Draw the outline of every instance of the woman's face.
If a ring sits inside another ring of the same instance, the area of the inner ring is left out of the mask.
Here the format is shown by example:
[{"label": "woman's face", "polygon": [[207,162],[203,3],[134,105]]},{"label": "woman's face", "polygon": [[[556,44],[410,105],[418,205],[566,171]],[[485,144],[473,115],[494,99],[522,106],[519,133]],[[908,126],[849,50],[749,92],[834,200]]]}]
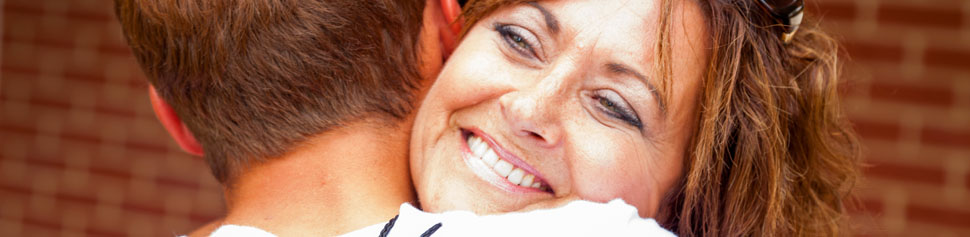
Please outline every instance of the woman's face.
[{"label": "woman's face", "polygon": [[699,87],[707,58],[707,31],[701,10],[693,1],[675,1],[670,20],[671,78],[658,78],[654,58],[658,32],[659,1],[587,0],[528,3],[502,8],[479,21],[469,32],[449,60],[428,94],[417,116],[412,136],[411,162],[414,181],[423,209],[434,212],[456,209],[471,210],[481,214],[522,210],[551,206],[577,199],[604,201],[621,198],[638,208],[642,217],[653,217],[664,196],[682,175],[682,164],[695,120]]}]

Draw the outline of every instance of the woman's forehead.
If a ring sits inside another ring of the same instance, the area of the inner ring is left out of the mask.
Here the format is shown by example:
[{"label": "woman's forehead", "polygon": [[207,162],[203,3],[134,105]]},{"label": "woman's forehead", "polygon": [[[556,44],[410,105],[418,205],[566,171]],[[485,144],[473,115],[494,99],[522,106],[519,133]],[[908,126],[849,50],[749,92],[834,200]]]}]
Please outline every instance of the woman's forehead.
[{"label": "woman's forehead", "polygon": [[[675,85],[674,78],[682,78],[699,79],[700,73],[706,69],[708,33],[705,15],[696,1],[686,1],[672,2],[665,10],[662,1],[598,0],[586,1],[545,1],[529,6],[525,4],[516,5],[517,14],[535,14],[550,15],[543,18],[553,18],[560,29],[559,41],[563,44],[561,49],[571,47],[587,48],[594,57],[605,57],[609,63],[619,62],[636,71],[640,72],[656,84],[663,101],[669,101],[668,96],[695,85],[691,82],[686,85]],[[670,50],[665,57],[658,58],[661,47]],[[671,70],[668,74],[659,69],[665,66]],[[664,42],[660,42],[662,36],[667,38]]]}]

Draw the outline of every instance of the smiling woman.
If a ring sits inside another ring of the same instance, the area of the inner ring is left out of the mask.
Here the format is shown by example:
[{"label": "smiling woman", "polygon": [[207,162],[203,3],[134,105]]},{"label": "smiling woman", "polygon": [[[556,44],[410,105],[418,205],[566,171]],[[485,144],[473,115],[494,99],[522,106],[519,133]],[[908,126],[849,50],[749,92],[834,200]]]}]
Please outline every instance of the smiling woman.
[{"label": "smiling woman", "polygon": [[774,29],[772,18],[752,1],[517,1],[483,0],[469,2],[463,15],[466,19],[463,38],[428,94],[416,118],[411,147],[412,174],[423,208],[433,212],[458,209],[495,213],[548,207],[579,199],[605,202],[619,197],[637,208],[641,217],[653,217],[680,235],[806,235],[839,233],[842,202],[857,173],[857,143],[838,109],[836,47],[832,40],[810,26],[803,26],[787,44],[779,35],[790,28]]},{"label": "smiling woman", "polygon": [[[675,8],[680,14],[672,21],[692,27],[675,28],[673,50],[681,56],[673,59],[675,81],[663,82],[653,63],[655,34],[661,30],[655,22],[659,17],[657,1],[566,1],[516,4],[499,9],[470,28],[431,90],[417,117],[412,139],[412,164],[415,183],[424,207],[430,211],[466,209],[488,214],[550,206],[567,201],[581,199],[605,202],[619,197],[638,208],[641,216],[654,217],[663,198],[679,181],[694,121],[698,94],[708,52],[706,42],[698,39],[708,38],[702,11],[697,4],[680,4]],[[679,95],[675,100],[662,97],[670,94]],[[670,85],[666,92],[657,85]]]}]

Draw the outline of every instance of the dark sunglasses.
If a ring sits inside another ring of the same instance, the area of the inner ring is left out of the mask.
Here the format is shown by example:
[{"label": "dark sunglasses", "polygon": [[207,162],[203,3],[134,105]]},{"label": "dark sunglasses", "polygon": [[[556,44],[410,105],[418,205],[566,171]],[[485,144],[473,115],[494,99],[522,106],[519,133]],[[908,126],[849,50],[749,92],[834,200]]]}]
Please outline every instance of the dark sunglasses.
[{"label": "dark sunglasses", "polygon": [[803,12],[804,4],[803,0],[758,0],[759,6],[780,23],[784,30],[780,38],[787,44],[791,41],[801,22],[803,17]]}]

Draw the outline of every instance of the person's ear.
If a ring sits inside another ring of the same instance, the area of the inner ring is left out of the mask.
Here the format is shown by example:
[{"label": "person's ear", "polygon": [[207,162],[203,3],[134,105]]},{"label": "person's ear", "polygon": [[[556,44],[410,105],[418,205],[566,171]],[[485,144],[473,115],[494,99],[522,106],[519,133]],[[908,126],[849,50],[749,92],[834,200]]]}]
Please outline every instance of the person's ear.
[{"label": "person's ear", "polygon": [[174,139],[181,149],[190,154],[202,157],[204,153],[203,152],[202,147],[175,112],[173,108],[158,95],[154,87],[150,85],[149,90],[149,95],[153,110],[159,120],[170,135]]},{"label": "person's ear", "polygon": [[452,34],[456,35],[460,34],[463,21],[460,20],[461,16],[461,4],[456,0],[441,0],[441,5],[442,11],[445,17],[445,19],[450,25],[450,29]]},{"label": "person's ear", "polygon": [[463,22],[461,19],[461,7],[457,0],[439,0],[440,11],[443,17],[443,21],[438,24],[444,23],[440,28],[439,35],[442,42],[444,53],[445,55],[449,55],[454,51],[457,46],[459,34],[461,33]]}]

